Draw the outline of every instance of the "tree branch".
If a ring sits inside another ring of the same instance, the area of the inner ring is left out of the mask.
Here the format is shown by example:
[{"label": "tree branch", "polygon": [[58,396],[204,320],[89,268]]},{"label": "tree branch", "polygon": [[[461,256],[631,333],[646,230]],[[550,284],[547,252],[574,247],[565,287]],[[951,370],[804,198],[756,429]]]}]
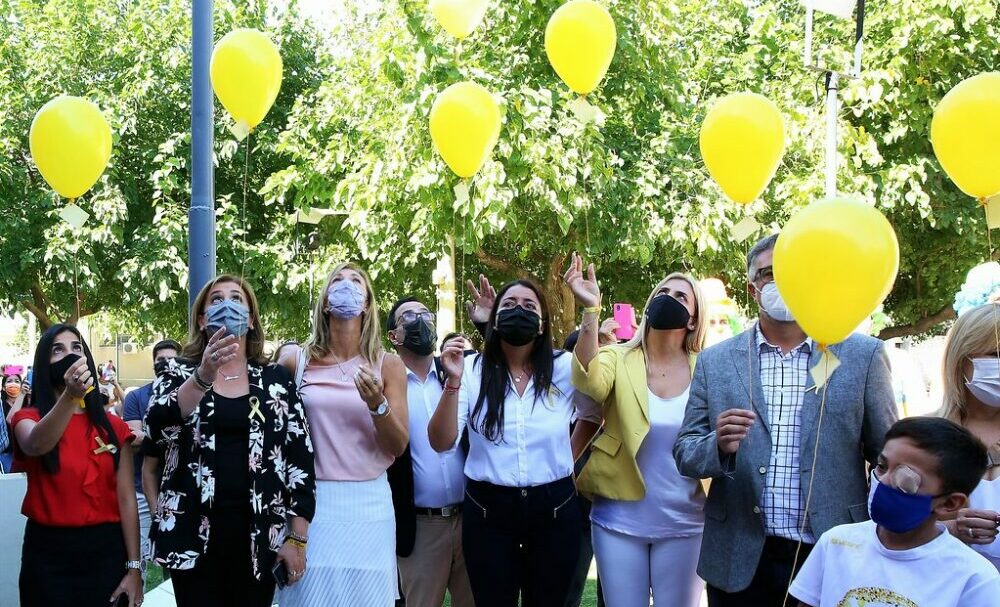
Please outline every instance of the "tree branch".
[{"label": "tree branch", "polygon": [[912,323],[885,328],[878,334],[878,338],[884,340],[900,337],[915,335],[924,333],[940,323],[956,318],[956,311],[949,305],[941,310],[934,314],[920,319]]},{"label": "tree branch", "polygon": [[40,324],[43,330],[49,328],[53,323],[51,319],[45,311],[37,306],[32,301],[26,300],[22,300],[22,305],[33,315],[34,315]]},{"label": "tree branch", "polygon": [[475,253],[476,259],[489,268],[495,270],[506,273],[515,275],[521,278],[535,278],[531,273],[524,269],[514,265],[504,260],[487,253],[483,249],[478,248]]}]

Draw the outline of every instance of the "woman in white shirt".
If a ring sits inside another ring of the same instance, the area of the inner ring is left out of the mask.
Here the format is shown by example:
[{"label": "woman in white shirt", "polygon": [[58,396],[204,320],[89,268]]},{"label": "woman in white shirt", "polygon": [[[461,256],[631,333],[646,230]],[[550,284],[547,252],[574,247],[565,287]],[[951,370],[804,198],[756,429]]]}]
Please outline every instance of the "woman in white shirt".
[{"label": "woman in white shirt", "polygon": [[1000,353],[997,339],[997,320],[1000,316],[1000,308],[995,304],[986,304],[963,313],[948,334],[943,370],[944,401],[941,416],[965,427],[987,446],[989,458],[988,466],[984,477],[969,497],[969,507],[962,510],[956,520],[947,521],[946,525],[952,534],[982,554],[1000,570],[1000,542],[996,541],[1000,522]]},{"label": "woman in white shirt", "polygon": [[563,604],[574,570],[580,546],[581,517],[572,476],[573,468],[569,430],[574,407],[574,390],[571,383],[571,357],[553,350],[548,306],[540,289],[529,281],[519,280],[506,284],[499,292],[491,311],[483,354],[465,358],[459,337],[447,343],[441,356],[450,378],[428,428],[431,447],[440,452],[453,448],[460,435],[459,426],[468,424],[470,449],[465,468],[467,482],[463,513],[463,551],[477,607],[516,607],[519,603],[525,607],[550,607]]}]

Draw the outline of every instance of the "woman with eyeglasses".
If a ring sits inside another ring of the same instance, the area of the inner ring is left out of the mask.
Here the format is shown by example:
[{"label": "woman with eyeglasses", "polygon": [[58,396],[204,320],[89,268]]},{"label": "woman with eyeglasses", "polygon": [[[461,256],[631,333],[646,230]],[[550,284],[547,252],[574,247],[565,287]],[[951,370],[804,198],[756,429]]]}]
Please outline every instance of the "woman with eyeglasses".
[{"label": "woman with eyeglasses", "polygon": [[144,430],[164,462],[150,537],[154,562],[170,570],[178,607],[201,606],[270,607],[278,578],[294,586],[306,575],[305,549],[315,506],[314,461],[307,423],[291,374],[281,367],[267,364],[263,354],[265,340],[257,300],[251,287],[240,278],[221,274],[201,289],[192,306],[189,338],[179,357],[171,360],[163,374],[156,379]]},{"label": "woman with eyeglasses", "polygon": [[97,373],[92,354],[77,328],[59,323],[44,332],[36,349],[33,370],[33,403],[14,413],[11,422],[15,438],[15,467],[27,474],[28,485],[21,512],[28,518],[25,529],[20,570],[20,604],[24,607],[50,607],[58,605],[97,607],[113,604],[137,607],[144,600],[140,570],[138,510],[134,491],[130,443],[135,439],[125,422],[105,412],[99,392],[95,388]]},{"label": "woman with eyeglasses", "polygon": [[387,607],[393,604],[398,590],[395,551],[395,523],[391,492],[386,473],[395,458],[403,453],[408,443],[408,419],[405,369],[399,357],[383,350],[377,301],[368,276],[358,265],[345,262],[332,269],[313,313],[313,334],[302,347],[287,347],[279,363],[295,374],[312,432],[316,452],[317,504],[307,556],[313,574],[280,595],[281,607],[311,606],[338,607]]},{"label": "woman with eyeglasses", "polygon": [[460,438],[460,426],[468,426],[470,447],[465,468],[467,481],[463,515],[463,551],[477,607],[516,607],[519,603],[526,607],[562,606],[573,578],[580,546],[581,515],[572,476],[573,466],[569,430],[574,408],[574,389],[571,382],[571,357],[553,349],[548,305],[541,290],[531,281],[518,280],[501,287],[490,312],[483,354],[465,357],[463,340],[457,337],[447,344],[441,358],[450,378],[428,428],[431,447],[440,452],[452,449]]}]

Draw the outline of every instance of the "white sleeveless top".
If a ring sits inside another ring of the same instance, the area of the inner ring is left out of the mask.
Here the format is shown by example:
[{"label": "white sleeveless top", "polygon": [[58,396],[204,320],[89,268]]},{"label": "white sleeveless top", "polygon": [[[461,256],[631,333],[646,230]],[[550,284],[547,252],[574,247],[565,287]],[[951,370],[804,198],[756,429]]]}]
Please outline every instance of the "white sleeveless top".
[{"label": "white sleeveless top", "polygon": [[[983,479],[969,497],[969,507],[973,509],[1000,511],[1000,479],[988,480]],[[984,545],[976,545],[970,546],[984,556],[1000,571],[1000,538],[992,543]]]}]

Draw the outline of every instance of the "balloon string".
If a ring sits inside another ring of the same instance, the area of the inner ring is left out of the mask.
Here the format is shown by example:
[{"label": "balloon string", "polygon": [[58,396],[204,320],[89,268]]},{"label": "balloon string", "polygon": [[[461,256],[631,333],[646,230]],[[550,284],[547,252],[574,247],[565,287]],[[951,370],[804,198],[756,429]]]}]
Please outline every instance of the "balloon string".
[{"label": "balloon string", "polygon": [[[987,199],[984,197],[979,200],[982,207],[986,218],[986,231],[988,246],[988,254],[987,263],[993,263],[993,252],[991,232],[991,228],[989,224],[989,212]],[[995,340],[996,352],[998,360],[1000,362],[1000,318],[998,320],[997,303],[989,302],[992,308],[993,316]]]},{"label": "balloon string", "polygon": [[[467,236],[468,216],[462,215],[462,238],[457,254],[461,257],[460,266],[460,280],[459,282],[460,288],[465,286],[465,243]],[[459,324],[456,330],[464,331],[464,321],[463,310],[464,306],[456,306],[459,310]],[[468,188],[470,185],[469,180],[467,179],[462,181]],[[468,194],[471,202],[471,187]]]},{"label": "balloon string", "polygon": [[[827,393],[830,380],[829,364],[831,355],[825,346],[820,344],[819,348],[823,353],[822,360],[824,367],[824,375],[826,379],[822,388],[822,394],[817,425],[815,442],[809,481],[802,520],[799,529],[799,537],[793,561],[793,565],[787,588],[790,588],[795,576],[803,543],[803,536],[809,516],[809,509],[813,490],[813,486],[816,475],[816,467],[818,460],[818,454]],[[786,589],[785,596],[781,607],[786,607],[790,591]]]},{"label": "balloon string", "polygon": [[243,181],[241,212],[241,227],[242,233],[241,237],[242,243],[242,259],[240,276],[241,282],[245,279],[245,268],[247,257],[247,233],[246,214],[248,181],[248,172],[250,152],[250,145],[251,135],[249,132],[244,140],[245,148],[245,159]]}]

